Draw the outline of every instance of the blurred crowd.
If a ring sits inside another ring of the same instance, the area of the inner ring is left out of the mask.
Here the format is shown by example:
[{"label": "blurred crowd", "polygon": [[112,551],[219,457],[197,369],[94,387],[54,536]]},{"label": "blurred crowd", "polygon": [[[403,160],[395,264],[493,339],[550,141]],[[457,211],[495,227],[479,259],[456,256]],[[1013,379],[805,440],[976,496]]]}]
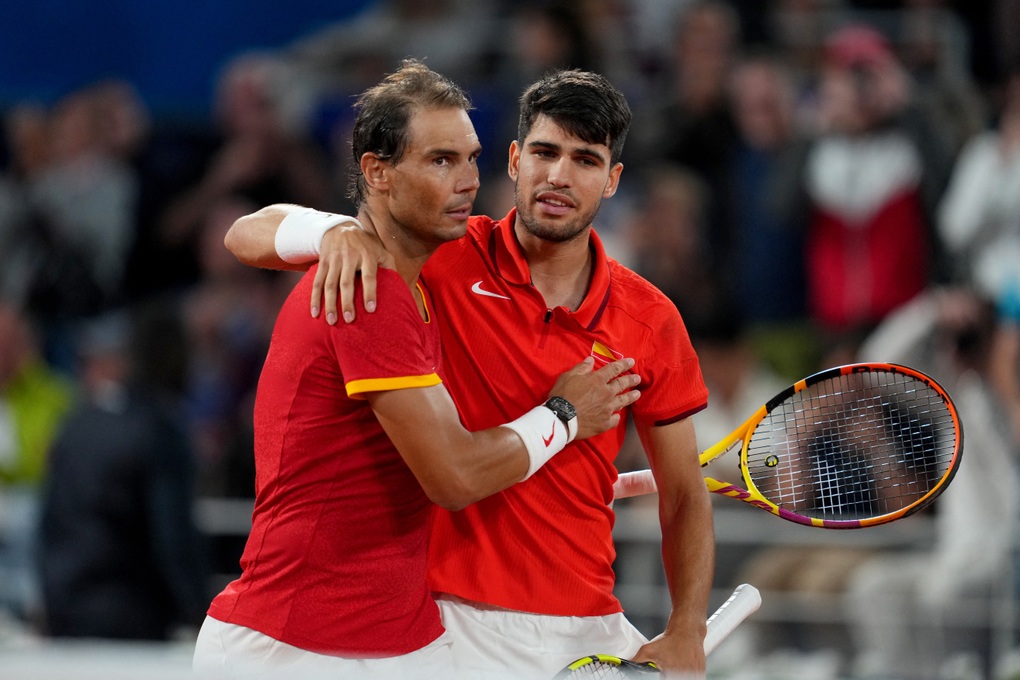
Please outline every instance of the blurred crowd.
[{"label": "blurred crowd", "polygon": [[[669,294],[684,315],[711,391],[710,407],[696,422],[702,446],[716,442],[779,389],[817,369],[862,358],[911,362],[947,383],[976,390],[982,430],[994,430],[992,474],[1012,478],[1020,440],[1020,1],[964,4],[938,0],[875,2],[843,0],[522,0],[381,0],[353,19],[316,30],[289,45],[235,55],[219,74],[208,121],[198,124],[151,112],[129,81],[93,82],[52,104],[7,103],[0,154],[0,492],[0,605],[46,634],[159,637],[197,620],[207,599],[208,557],[183,498],[248,496],[253,492],[251,400],[277,310],[294,276],[245,268],[223,249],[222,237],[235,218],[272,202],[292,202],[343,213],[354,210],[345,197],[352,97],[410,55],[458,81],[473,95],[474,121],[485,148],[477,212],[501,217],[512,205],[512,185],[505,172],[506,149],[516,132],[517,97],[526,84],[553,67],[577,67],[603,72],[627,94],[634,112],[620,192],[601,211],[595,225],[611,253]],[[889,326],[927,329],[921,355],[885,342]],[[149,615],[107,611],[117,599],[159,603]],[[645,466],[625,454],[620,468]]]}]

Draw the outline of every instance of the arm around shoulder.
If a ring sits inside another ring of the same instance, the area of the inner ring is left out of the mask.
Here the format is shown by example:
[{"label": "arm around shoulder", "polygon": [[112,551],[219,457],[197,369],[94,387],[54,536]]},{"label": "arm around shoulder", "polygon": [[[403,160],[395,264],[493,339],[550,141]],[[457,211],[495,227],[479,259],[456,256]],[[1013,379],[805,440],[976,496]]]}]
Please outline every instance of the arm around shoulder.
[{"label": "arm around shoulder", "polygon": [[225,247],[241,262],[250,266],[272,269],[306,270],[318,260],[323,236],[329,229],[342,224],[358,225],[357,218],[324,212],[292,204],[274,204],[237,219],[231,227],[224,240]]}]

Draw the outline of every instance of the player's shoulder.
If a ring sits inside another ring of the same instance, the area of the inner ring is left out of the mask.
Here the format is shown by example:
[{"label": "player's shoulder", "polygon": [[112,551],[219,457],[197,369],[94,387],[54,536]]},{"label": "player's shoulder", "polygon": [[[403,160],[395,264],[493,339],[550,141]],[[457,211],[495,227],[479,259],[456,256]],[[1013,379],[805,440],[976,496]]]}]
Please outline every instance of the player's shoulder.
[{"label": "player's shoulder", "polygon": [[611,304],[625,308],[642,310],[662,308],[664,314],[679,314],[673,301],[655,285],[633,270],[612,258],[607,259],[612,285]]}]

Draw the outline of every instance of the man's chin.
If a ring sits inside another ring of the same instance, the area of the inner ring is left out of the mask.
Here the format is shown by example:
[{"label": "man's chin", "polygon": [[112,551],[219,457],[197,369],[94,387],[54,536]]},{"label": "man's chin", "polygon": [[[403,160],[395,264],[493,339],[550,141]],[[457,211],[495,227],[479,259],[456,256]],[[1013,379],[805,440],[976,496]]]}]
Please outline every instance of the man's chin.
[{"label": "man's chin", "polygon": [[544,241],[555,243],[563,243],[574,239],[584,230],[584,226],[579,227],[575,224],[550,224],[544,221],[532,221],[524,221],[526,231],[533,236]]}]

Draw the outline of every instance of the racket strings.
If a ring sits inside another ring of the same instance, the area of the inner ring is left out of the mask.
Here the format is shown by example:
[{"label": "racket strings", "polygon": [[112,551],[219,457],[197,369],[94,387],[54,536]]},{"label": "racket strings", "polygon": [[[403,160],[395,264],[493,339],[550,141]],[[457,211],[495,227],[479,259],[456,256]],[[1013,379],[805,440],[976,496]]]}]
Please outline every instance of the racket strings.
[{"label": "racket strings", "polygon": [[925,497],[948,474],[956,452],[957,431],[954,416],[941,392],[912,376],[891,372],[869,372],[829,377],[794,394],[770,411],[756,428],[748,444],[746,461],[749,478],[762,494],[780,506],[807,517],[830,520],[862,519],[899,511]]}]

